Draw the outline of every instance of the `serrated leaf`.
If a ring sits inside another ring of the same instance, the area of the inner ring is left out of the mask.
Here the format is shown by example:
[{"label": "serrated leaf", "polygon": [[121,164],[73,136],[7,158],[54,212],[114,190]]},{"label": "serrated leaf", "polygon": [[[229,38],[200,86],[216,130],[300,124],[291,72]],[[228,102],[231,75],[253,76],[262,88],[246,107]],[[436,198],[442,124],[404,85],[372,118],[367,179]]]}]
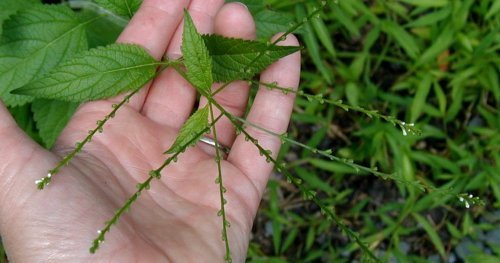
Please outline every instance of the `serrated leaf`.
[{"label": "serrated leaf", "polygon": [[184,17],[183,40],[181,50],[184,58],[185,66],[187,69],[187,79],[202,93],[208,93],[210,90],[213,83],[212,70],[212,61],[210,58],[209,53],[201,36],[196,29],[192,19],[187,11],[184,12]]},{"label": "serrated leaf", "polygon": [[273,46],[263,42],[230,38],[226,38],[218,35],[205,35],[203,37],[213,62],[213,73],[214,81],[219,82],[227,82],[242,79],[249,79],[257,74],[279,59],[297,51],[301,48],[297,46]]},{"label": "serrated leaf", "polygon": [[78,52],[87,49],[87,40],[85,32],[85,26],[97,18],[85,21],[79,21],[73,11],[65,6],[52,6],[41,6],[19,12],[4,23],[4,31],[0,43],[0,96],[8,106],[21,105],[33,99],[29,97],[9,94],[11,90],[18,88],[41,76],[61,62],[71,57]]},{"label": "serrated leaf", "polygon": [[35,100],[32,104],[32,109],[37,128],[38,128],[40,136],[46,148],[51,148],[72,116],[79,104],[77,103],[68,102],[52,100],[41,99],[39,100]]},{"label": "serrated leaf", "polygon": [[109,10],[117,15],[126,17],[131,18],[136,12],[139,8],[142,2],[142,0],[95,0],[96,3],[104,8]]},{"label": "serrated leaf", "polygon": [[111,97],[120,93],[137,89],[143,86],[155,76],[156,69],[159,64],[154,58],[149,55],[145,49],[137,45],[125,44],[112,44],[105,47],[96,48],[82,53],[77,57],[68,61],[63,63],[42,78],[28,84],[19,89],[12,91],[17,94],[30,95],[39,98],[44,98],[61,100],[65,101],[80,102],[101,99]]},{"label": "serrated leaf", "polygon": [[208,126],[208,118],[209,110],[208,106],[203,107],[205,108],[200,109],[193,114],[186,122],[181,128],[177,137],[175,141],[169,149],[164,153],[168,154],[172,154],[180,151],[197,142],[200,137],[202,133]]},{"label": "serrated leaf", "polygon": [[33,5],[40,4],[40,0],[1,0],[0,3],[0,36],[2,32],[2,25],[3,21],[7,19],[10,16],[19,10],[21,10],[29,8],[33,6]]}]

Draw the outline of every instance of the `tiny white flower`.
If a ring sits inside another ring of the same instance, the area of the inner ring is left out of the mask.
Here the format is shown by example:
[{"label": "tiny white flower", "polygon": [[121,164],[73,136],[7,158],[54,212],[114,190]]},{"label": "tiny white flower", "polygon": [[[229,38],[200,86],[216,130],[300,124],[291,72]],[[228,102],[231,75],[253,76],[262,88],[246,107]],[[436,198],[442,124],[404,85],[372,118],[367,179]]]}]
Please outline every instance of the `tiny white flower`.
[{"label": "tiny white flower", "polygon": [[47,178],[51,178],[52,174],[50,173],[48,173]]},{"label": "tiny white flower", "polygon": [[416,125],[413,123],[409,123],[408,126],[413,127]]},{"label": "tiny white flower", "polygon": [[468,201],[465,201],[465,206],[467,209],[470,208],[470,203],[469,205]]},{"label": "tiny white flower", "polygon": [[460,197],[459,200],[460,202],[464,202],[464,198],[462,197]]},{"label": "tiny white flower", "polygon": [[403,128],[402,127],[403,136],[407,136],[407,131]]},{"label": "tiny white flower", "polygon": [[35,181],[36,186],[37,185],[41,183],[42,181],[43,180],[39,179]]},{"label": "tiny white flower", "polygon": [[469,198],[473,198],[473,195],[471,194],[469,194]]},{"label": "tiny white flower", "polygon": [[101,230],[97,230],[97,234],[101,235],[100,234],[102,233]]},{"label": "tiny white flower", "polygon": [[406,122],[402,122],[402,125],[406,125]]}]

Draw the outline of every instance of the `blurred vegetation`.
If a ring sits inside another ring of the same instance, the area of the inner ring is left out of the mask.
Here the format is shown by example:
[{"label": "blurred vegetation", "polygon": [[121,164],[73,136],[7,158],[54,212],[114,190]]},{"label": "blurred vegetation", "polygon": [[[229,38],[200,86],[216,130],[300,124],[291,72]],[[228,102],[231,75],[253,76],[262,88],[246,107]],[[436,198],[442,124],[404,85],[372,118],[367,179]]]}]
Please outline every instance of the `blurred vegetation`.
[{"label": "blurred vegetation", "polygon": [[[409,262],[500,262],[500,169],[500,89],[499,82],[500,60],[500,1],[446,0],[383,0],[377,1],[339,0],[330,2],[319,18],[313,20],[297,33],[305,48],[303,52],[303,69],[301,89],[310,94],[323,94],[326,98],[343,101],[394,116],[403,121],[414,123],[422,132],[421,136],[404,136],[400,128],[386,122],[315,101],[298,97],[289,134],[313,148],[330,149],[338,156],[389,173],[393,172],[407,180],[417,180],[435,191],[422,192],[414,187],[376,178],[369,174],[355,171],[350,167],[324,159],[295,146],[285,145],[281,157],[287,162],[289,171],[301,177],[307,186],[332,207],[350,228],[358,232],[364,241],[384,261]],[[342,262],[365,261],[357,246],[342,233],[333,222],[325,220],[316,206],[304,200],[298,190],[277,174],[270,183],[254,228],[254,235],[248,255],[249,262]],[[266,0],[267,8],[299,20],[312,11],[317,1],[280,1]],[[467,209],[454,195],[463,192],[478,196],[487,204]]]},{"label": "blurred vegetation", "polygon": [[[304,45],[301,89],[308,93],[377,111],[416,125],[423,133],[419,136],[411,135],[405,136],[400,128],[383,121],[314,100],[298,97],[289,133],[291,137],[313,148],[331,149],[336,156],[388,173],[394,173],[405,180],[418,181],[432,191],[423,192],[412,186],[378,178],[365,172],[356,171],[344,164],[330,161],[294,145],[284,144],[280,157],[287,165],[289,171],[303,179],[305,187],[317,192],[317,196],[334,209],[347,226],[358,233],[366,244],[383,261],[408,262],[500,262],[500,131],[500,86],[499,82],[500,60],[500,0],[338,0],[329,2],[321,14],[296,32]],[[357,245],[322,215],[318,207],[304,199],[300,191],[276,172],[270,182],[254,226],[253,237],[248,254],[248,262],[339,262],[368,261]],[[299,21],[313,11],[319,1],[297,0],[244,0],[256,18],[259,38],[266,39],[276,32],[286,30],[294,20]],[[28,105],[10,109],[24,130],[36,139],[37,131]],[[103,37],[91,46],[107,43],[116,37],[118,30],[99,25],[92,33]],[[480,197],[486,205],[467,208],[455,195],[465,192]],[[0,245],[0,263],[6,257]]]}]

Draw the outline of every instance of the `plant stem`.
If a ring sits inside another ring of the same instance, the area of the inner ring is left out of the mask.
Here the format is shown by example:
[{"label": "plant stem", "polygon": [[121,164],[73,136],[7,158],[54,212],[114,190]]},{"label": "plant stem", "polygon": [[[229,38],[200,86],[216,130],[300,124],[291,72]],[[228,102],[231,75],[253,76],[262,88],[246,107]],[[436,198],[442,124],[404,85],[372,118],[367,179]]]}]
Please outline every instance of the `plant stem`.
[{"label": "plant stem", "polygon": [[[225,262],[232,262],[231,254],[227,232],[227,228],[229,225],[226,215],[225,209],[225,205],[227,202],[225,198],[224,199],[224,194],[226,190],[223,184],[220,147],[219,142],[217,136],[216,126],[214,124],[212,127],[212,132],[214,137],[216,157],[215,158],[217,164],[218,174],[216,182],[217,182],[219,186],[220,202],[221,208],[219,214],[222,218],[222,238],[225,244]],[[213,107],[211,102],[209,103],[210,111],[210,117],[213,123],[215,122],[214,117]]]},{"label": "plant stem", "polygon": [[152,179],[160,179],[162,170],[166,167],[172,162],[175,162],[180,154],[184,152],[187,147],[192,144],[201,136],[210,130],[210,128],[224,115],[220,114],[217,118],[213,119],[213,122],[209,123],[207,127],[200,132],[194,135],[186,144],[182,145],[180,150],[169,157],[163,162],[163,164],[156,169],[149,172],[149,176],[144,182],[137,184],[137,190],[126,202],[121,208],[117,210],[114,215],[110,220],[105,222],[105,227],[97,231],[98,237],[92,242],[92,246],[89,248],[90,253],[95,253],[99,248],[101,243],[105,240],[105,236],[110,230],[112,225],[117,223],[119,219],[125,212],[129,210],[132,204],[134,203],[144,190],[149,190]]},{"label": "plant stem", "polygon": [[[124,99],[117,104],[112,104],[112,111],[101,120],[96,121],[97,126],[93,130],[89,130],[89,134],[85,137],[83,141],[76,143],[75,148],[58,163],[53,169],[49,170],[47,176],[44,177],[35,181],[38,189],[41,190],[45,188],[51,181],[53,176],[59,173],[63,166],[67,166],[74,157],[82,150],[84,146],[92,140],[96,133],[101,133],[105,124],[116,115],[117,111],[124,105],[129,102],[131,98],[139,92],[143,88],[141,87],[134,90],[125,96]],[[162,69],[169,65],[176,66],[180,63],[177,59],[172,61],[163,61],[155,62],[154,65],[162,66]]]}]

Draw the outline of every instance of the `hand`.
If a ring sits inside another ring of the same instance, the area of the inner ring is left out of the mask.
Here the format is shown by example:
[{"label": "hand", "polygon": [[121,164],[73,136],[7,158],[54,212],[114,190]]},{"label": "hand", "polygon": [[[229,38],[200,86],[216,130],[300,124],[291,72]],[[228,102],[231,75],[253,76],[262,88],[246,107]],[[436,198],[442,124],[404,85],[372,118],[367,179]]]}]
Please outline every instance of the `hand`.
[{"label": "hand", "polygon": [[[135,185],[146,180],[149,171],[160,166],[166,157],[163,153],[173,142],[180,128],[192,112],[197,92],[173,69],[166,69],[130,101],[104,128],[104,133],[96,135],[78,156],[57,175],[44,191],[37,190],[34,182],[57,164],[62,156],[72,150],[75,143],[86,137],[87,131],[95,127],[95,122],[111,112],[111,105],[124,97],[86,103],[80,107],[62,134],[52,152],[43,149],[25,135],[16,125],[4,106],[0,104],[0,232],[9,257],[14,262],[168,262],[223,262],[225,250],[221,235],[221,219],[217,215],[220,205],[219,189],[215,182],[218,172],[211,147],[201,143],[182,154],[177,161],[163,170],[161,179],[152,182],[151,189],[143,193],[128,212],[114,225],[96,254],[92,255],[88,250],[97,233],[113,215],[136,190]],[[234,3],[224,4],[223,0],[201,0],[183,1],[145,0],[142,6],[117,41],[142,45],[158,60],[164,55],[175,58],[180,57],[183,7],[188,9],[199,31],[249,39],[256,37],[252,16],[244,6]],[[221,119],[216,125],[219,142],[232,147],[227,159],[221,162],[227,201],[226,213],[231,224],[228,234],[233,260],[240,263],[245,260],[252,224],[272,168],[259,153],[255,146],[236,133],[228,119]],[[261,88],[246,119],[279,134],[287,130],[293,103],[293,95]],[[262,75],[262,82],[277,82],[280,86],[297,87],[300,69],[300,55],[295,53],[273,64]],[[214,98],[232,114],[241,116],[246,108],[249,88],[246,82],[233,82]],[[279,139],[249,127],[248,132],[257,139],[262,146],[276,154],[281,144]],[[282,45],[297,45],[297,41],[292,35]]]}]

